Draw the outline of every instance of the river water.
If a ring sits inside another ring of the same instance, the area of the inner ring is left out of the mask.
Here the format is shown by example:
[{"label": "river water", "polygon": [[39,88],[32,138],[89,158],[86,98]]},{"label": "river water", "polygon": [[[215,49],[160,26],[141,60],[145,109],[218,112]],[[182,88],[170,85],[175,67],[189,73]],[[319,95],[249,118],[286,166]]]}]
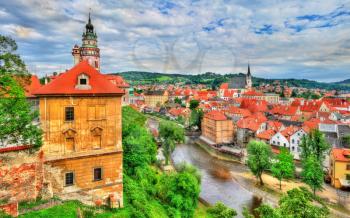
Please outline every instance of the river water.
[{"label": "river water", "polygon": [[205,151],[198,146],[187,141],[186,144],[177,145],[172,155],[172,159],[175,164],[178,164],[184,162],[188,163],[196,167],[201,172],[201,188],[200,197],[209,203],[214,204],[218,201],[222,202],[226,205],[236,210],[238,214],[238,217],[242,217],[242,210],[244,206],[251,210],[259,206],[261,202],[258,198],[254,196],[252,192],[241,186],[231,175],[230,171],[239,172],[247,172],[247,167],[241,164],[237,163],[220,160],[211,156]]}]

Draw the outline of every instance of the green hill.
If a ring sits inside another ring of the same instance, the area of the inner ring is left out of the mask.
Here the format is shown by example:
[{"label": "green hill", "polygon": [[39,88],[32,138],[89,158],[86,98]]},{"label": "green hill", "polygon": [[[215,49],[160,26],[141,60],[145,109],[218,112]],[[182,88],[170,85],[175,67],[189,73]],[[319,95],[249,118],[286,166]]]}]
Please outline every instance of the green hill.
[{"label": "green hill", "polygon": [[[140,84],[172,84],[176,83],[181,82],[185,84],[205,84],[212,85],[216,87],[220,84],[224,82],[228,82],[232,78],[240,76],[244,76],[244,74],[227,74],[223,75],[210,72],[207,72],[203,74],[194,75],[188,74],[169,74],[152,72],[132,71],[128,71],[126,72],[114,73],[120,75],[130,83],[133,85]],[[341,82],[331,83],[324,83],[311,80],[303,79],[268,79],[253,77],[253,83],[255,87],[263,83],[268,84],[272,84],[275,80],[279,80],[282,84],[286,84],[291,87],[317,88],[331,90],[339,90],[350,91],[350,80],[345,80]]]}]

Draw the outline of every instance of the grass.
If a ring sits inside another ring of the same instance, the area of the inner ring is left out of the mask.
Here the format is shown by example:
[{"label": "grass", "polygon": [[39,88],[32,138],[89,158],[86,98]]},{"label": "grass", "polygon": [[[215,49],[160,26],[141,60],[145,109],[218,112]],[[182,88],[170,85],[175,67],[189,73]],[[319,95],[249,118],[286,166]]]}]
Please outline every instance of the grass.
[{"label": "grass", "polygon": [[199,202],[194,214],[194,218],[212,218],[212,216],[207,213],[207,211],[208,207],[203,204],[204,203]]},{"label": "grass", "polygon": [[[60,217],[69,218],[76,218],[78,209],[79,208],[81,212],[90,212],[89,214],[85,214],[85,217],[104,218],[124,218],[131,217],[130,212],[130,208],[126,207],[122,209],[110,209],[102,207],[102,208],[89,207],[76,200],[71,201],[67,201],[60,205],[45,209],[37,211],[32,211],[22,215],[18,217],[21,218],[62,218]],[[148,213],[149,217],[167,217],[167,214],[164,208],[157,201],[153,201],[149,203]],[[96,213],[92,212],[95,211]]]},{"label": "grass", "polygon": [[[77,214],[78,208],[82,211],[98,210],[100,212],[90,216],[85,217],[108,218],[124,218],[131,217],[130,213],[130,209],[126,206],[125,208],[121,209],[106,209],[102,208],[98,209],[84,205],[80,202],[76,200],[71,201],[67,201],[60,205],[38,211],[32,211],[25,214],[19,216],[19,218],[62,218],[60,217],[69,218],[76,218]],[[168,217],[166,212],[164,208],[157,202],[151,202],[148,213],[150,217]],[[203,204],[199,202],[198,206],[195,211],[194,218],[213,218],[206,212],[208,207]]]}]

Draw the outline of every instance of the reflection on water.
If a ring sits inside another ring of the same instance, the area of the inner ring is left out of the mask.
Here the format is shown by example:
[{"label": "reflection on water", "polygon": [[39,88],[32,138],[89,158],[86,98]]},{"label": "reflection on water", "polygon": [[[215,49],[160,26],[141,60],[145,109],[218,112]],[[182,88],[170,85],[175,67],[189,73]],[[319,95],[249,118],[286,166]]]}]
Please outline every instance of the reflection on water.
[{"label": "reflection on water", "polygon": [[178,145],[172,155],[173,160],[175,164],[186,162],[196,166],[201,173],[202,180],[200,197],[213,205],[219,200],[228,206],[235,209],[238,213],[238,217],[242,217],[241,213],[243,208],[246,207],[251,210],[257,207],[261,204],[261,199],[253,195],[253,193],[243,187],[232,178],[230,171],[239,172],[243,172],[247,171],[246,167],[240,164],[219,160],[210,156],[210,155],[196,145],[190,144],[187,142],[189,144]]}]

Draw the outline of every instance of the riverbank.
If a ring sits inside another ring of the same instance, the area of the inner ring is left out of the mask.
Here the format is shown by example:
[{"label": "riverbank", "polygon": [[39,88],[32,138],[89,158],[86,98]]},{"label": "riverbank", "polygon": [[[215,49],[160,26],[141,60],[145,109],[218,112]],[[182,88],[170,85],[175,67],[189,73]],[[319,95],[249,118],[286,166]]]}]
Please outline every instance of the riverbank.
[{"label": "riverbank", "polygon": [[[262,199],[263,202],[271,204],[275,206],[278,204],[279,198],[289,190],[299,187],[303,186],[308,188],[309,187],[299,180],[294,179],[286,181],[282,181],[282,190],[279,189],[279,181],[271,175],[264,173],[262,177],[265,184],[264,186],[260,186],[254,175],[250,172],[247,166],[242,163],[242,161],[238,161],[236,157],[229,157],[229,155],[225,154],[214,149],[202,142],[201,144],[199,140],[195,140],[195,145],[210,155],[210,156],[219,160],[227,161],[240,164],[243,170],[244,171],[239,171],[231,170],[232,179],[243,187],[256,195],[258,199]],[[317,195],[326,202],[331,211],[331,217],[350,217],[350,198],[343,198],[341,203],[339,203],[340,197],[340,191],[335,189],[327,184],[324,185],[324,190],[317,192]]]},{"label": "riverbank", "polygon": [[209,145],[208,145],[204,142],[199,139],[195,140],[194,139],[194,144],[198,145],[200,147],[212,156],[218,159],[226,161],[238,163],[242,164],[241,158],[228,154],[224,153],[213,148]]}]

